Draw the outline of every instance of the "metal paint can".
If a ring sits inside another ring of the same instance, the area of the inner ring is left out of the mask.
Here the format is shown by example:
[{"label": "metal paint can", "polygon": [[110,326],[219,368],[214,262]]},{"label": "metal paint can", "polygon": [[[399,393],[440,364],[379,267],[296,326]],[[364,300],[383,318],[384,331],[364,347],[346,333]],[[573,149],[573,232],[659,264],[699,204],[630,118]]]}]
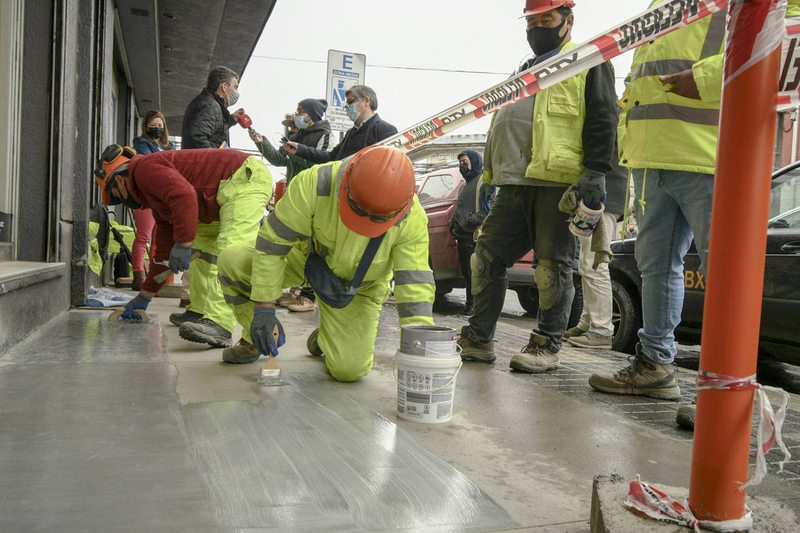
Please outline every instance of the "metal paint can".
[{"label": "metal paint can", "polygon": [[401,341],[400,352],[408,355],[430,357],[450,357],[458,355],[456,344],[457,333],[455,329],[447,327],[430,325],[409,325],[401,327]]}]

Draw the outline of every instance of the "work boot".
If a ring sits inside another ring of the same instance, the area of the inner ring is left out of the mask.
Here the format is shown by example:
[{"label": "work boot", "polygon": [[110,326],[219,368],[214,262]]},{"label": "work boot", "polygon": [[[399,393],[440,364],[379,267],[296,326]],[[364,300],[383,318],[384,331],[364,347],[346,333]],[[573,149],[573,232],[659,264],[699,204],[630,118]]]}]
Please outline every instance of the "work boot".
[{"label": "work boot", "polygon": [[141,284],[145,281],[146,277],[145,272],[141,271],[133,271],[133,279],[131,285],[131,291],[141,291]]},{"label": "work boot", "polygon": [[307,348],[310,354],[314,356],[320,357],[324,356],[322,350],[318,343],[319,327],[311,333],[307,339]]},{"label": "work boot", "polygon": [[521,353],[512,356],[509,367],[515,370],[528,373],[541,373],[558,368],[560,360],[557,351],[553,351],[549,344],[549,340],[545,337],[535,333],[531,333],[529,342],[521,351]]},{"label": "work boot", "polygon": [[169,319],[172,324],[177,326],[181,326],[185,323],[190,322],[197,322],[204,316],[200,313],[188,310],[182,313],[174,313],[170,314]]},{"label": "work boot", "polygon": [[612,336],[601,335],[591,331],[586,331],[581,335],[572,336],[566,339],[567,342],[576,347],[583,348],[612,349]]},{"label": "work boot", "polygon": [[680,398],[680,390],[678,385],[676,365],[674,363],[664,364],[657,363],[644,356],[641,351],[641,345],[636,345],[636,355],[628,358],[630,365],[610,375],[598,374],[593,374],[589,379],[590,386],[599,391],[614,394],[647,396],[661,399],[676,400]]},{"label": "work boot", "polygon": [[304,312],[315,311],[316,305],[314,301],[302,295],[298,295],[293,297],[291,301],[284,306],[290,311],[295,312]]},{"label": "work boot", "polygon": [[685,404],[679,406],[677,413],[676,420],[677,425],[686,429],[694,429],[696,412],[696,404]]},{"label": "work boot", "polygon": [[232,342],[231,337],[231,333],[211,320],[206,318],[202,318],[195,322],[186,322],[181,325],[179,331],[179,336],[184,339],[192,342],[209,344],[214,347],[219,347],[223,348],[231,346]]},{"label": "work boot", "polygon": [[248,364],[257,361],[261,355],[256,347],[242,338],[235,346],[226,348],[222,351],[222,358],[224,362],[235,364]]},{"label": "work boot", "polygon": [[578,325],[573,327],[566,330],[562,337],[563,339],[567,339],[571,337],[580,336],[585,334],[589,330],[582,328]]},{"label": "work boot", "polygon": [[285,293],[276,301],[276,305],[283,307],[287,307],[288,304],[293,300],[294,296],[292,292],[293,289],[289,289],[291,290]]},{"label": "work boot", "polygon": [[479,343],[473,341],[463,334],[463,329],[461,334],[457,339],[457,345],[460,349],[460,354],[462,361],[473,361],[487,363],[493,363],[496,358],[494,351],[494,342],[490,341],[486,343]]}]

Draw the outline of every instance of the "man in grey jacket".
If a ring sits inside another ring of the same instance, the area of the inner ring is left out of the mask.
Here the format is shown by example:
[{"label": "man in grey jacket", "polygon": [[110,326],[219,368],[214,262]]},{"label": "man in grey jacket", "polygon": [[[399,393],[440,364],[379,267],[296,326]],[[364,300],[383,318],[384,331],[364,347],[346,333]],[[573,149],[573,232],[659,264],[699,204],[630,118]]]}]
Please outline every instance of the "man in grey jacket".
[{"label": "man in grey jacket", "polygon": [[[575,239],[569,231],[567,218],[557,205],[570,184],[578,184],[578,196],[590,207],[599,205],[605,192],[604,176],[609,171],[617,123],[616,99],[613,71],[609,63],[603,63],[582,74],[496,112],[486,143],[484,178],[501,189],[485,222],[473,256],[473,277],[474,313],[458,338],[462,360],[490,363],[495,360],[493,337],[508,285],[507,269],[533,248],[538,262],[534,274],[539,291],[538,324],[525,347],[511,359],[511,368],[530,374],[558,368],[562,336],[566,328],[574,292],[572,281]],[[570,41],[574,18],[571,0],[526,3],[527,38],[536,59],[523,65],[522,71],[574,46]]]}]

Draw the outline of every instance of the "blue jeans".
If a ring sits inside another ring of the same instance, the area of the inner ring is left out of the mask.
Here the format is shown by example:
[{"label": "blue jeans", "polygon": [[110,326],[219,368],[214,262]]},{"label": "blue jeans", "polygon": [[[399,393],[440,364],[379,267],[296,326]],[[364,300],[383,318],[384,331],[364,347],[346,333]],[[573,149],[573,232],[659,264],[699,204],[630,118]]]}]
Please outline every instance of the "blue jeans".
[{"label": "blue jeans", "polygon": [[677,351],[674,332],[680,321],[684,297],[684,257],[690,247],[693,237],[701,263],[701,270],[705,272],[708,250],[714,175],[699,173],[653,169],[633,169],[633,176],[637,194],[636,213],[639,231],[635,251],[636,261],[642,277],[642,305],[643,327],[638,333],[642,354],[659,364],[673,363]]}]

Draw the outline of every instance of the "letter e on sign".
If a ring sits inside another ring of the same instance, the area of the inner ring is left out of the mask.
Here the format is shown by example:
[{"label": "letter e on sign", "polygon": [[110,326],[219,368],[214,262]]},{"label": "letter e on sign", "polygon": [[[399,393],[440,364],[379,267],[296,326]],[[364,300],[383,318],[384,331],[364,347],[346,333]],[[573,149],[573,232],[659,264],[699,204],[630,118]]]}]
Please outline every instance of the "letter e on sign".
[{"label": "letter e on sign", "polygon": [[354,68],[352,67],[353,61],[353,56],[351,55],[344,54],[342,57],[342,68],[347,70],[351,70]]}]

